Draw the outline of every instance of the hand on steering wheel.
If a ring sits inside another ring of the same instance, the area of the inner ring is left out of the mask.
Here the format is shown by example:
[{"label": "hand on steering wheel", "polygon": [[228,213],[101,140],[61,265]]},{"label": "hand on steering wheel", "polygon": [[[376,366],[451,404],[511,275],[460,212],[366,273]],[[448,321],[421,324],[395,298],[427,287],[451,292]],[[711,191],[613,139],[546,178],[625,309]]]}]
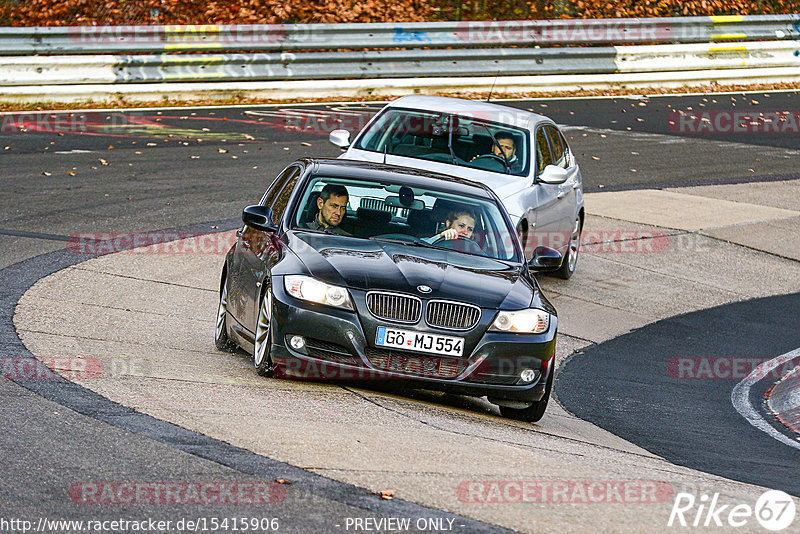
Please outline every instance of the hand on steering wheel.
[{"label": "hand on steering wheel", "polygon": [[495,154],[482,154],[484,155],[479,155],[472,158],[471,162],[473,162],[480,159],[487,158],[496,160],[500,162],[504,165],[506,165],[506,160],[502,157]]},{"label": "hand on steering wheel", "polygon": [[[470,238],[463,235],[458,235],[458,232],[452,228],[448,228],[439,234],[433,244],[437,245],[445,241],[464,241],[465,246],[463,252],[476,253],[484,252],[482,248],[477,242]],[[454,248],[453,245],[447,245],[446,248]],[[456,245],[460,251],[461,246]]]},{"label": "hand on steering wheel", "polygon": [[437,234],[437,238],[449,240],[458,239],[459,237],[457,230],[454,228],[448,228]]}]

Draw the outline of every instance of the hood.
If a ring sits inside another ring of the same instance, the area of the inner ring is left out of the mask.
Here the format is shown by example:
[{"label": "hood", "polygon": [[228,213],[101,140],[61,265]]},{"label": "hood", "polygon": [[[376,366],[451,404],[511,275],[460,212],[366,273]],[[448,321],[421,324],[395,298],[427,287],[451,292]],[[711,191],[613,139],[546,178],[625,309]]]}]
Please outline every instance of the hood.
[{"label": "hood", "polygon": [[[530,306],[535,291],[523,276],[522,266],[482,257],[444,250],[387,242],[300,231],[292,231],[287,234],[289,248],[298,256],[312,276],[333,284],[364,290],[382,290],[406,293],[422,297],[470,302],[484,308],[521,309]],[[432,289],[431,293],[423,294],[416,288],[420,285],[427,285]]]}]

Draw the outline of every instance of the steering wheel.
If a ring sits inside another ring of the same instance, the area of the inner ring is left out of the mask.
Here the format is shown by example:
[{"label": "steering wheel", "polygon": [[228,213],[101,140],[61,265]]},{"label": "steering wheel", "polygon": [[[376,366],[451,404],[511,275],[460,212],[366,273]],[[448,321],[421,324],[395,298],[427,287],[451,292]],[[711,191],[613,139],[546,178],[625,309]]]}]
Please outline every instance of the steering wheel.
[{"label": "steering wheel", "polygon": [[492,166],[494,166],[490,164],[499,163],[501,166],[502,170],[506,170],[507,161],[503,157],[493,154],[484,154],[479,156],[478,156],[470,162],[474,164],[479,163],[488,163]]},{"label": "steering wheel", "polygon": [[[474,253],[482,253],[484,252],[481,246],[475,241],[464,236],[460,236],[456,239],[449,239],[442,237],[436,240],[433,245],[454,250],[457,250],[461,252]],[[458,243],[462,242],[464,250],[461,250],[462,246]]]}]

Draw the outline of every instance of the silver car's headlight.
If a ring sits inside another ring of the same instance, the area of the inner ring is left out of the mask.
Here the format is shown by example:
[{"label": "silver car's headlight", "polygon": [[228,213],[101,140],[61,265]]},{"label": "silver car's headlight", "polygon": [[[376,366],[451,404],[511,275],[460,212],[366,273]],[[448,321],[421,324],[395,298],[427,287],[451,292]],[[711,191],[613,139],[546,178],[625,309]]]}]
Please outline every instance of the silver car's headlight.
[{"label": "silver car's headlight", "polygon": [[548,312],[538,309],[526,309],[517,311],[500,311],[489,328],[489,331],[500,332],[537,334],[545,332],[549,329],[550,315]]},{"label": "silver car's headlight", "polygon": [[301,275],[288,275],[284,277],[284,286],[288,294],[298,299],[310,302],[352,310],[355,309],[346,288],[325,283],[312,277]]}]

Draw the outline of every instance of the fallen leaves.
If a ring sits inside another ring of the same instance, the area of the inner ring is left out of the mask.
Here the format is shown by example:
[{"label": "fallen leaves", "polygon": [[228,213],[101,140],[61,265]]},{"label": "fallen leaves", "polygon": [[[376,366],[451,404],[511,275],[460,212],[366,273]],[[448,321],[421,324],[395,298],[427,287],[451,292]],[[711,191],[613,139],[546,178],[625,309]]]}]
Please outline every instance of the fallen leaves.
[{"label": "fallen leaves", "polygon": [[374,495],[379,495],[380,498],[384,500],[389,500],[393,499],[394,494],[396,490],[379,490],[381,491],[376,491],[370,492]]}]

